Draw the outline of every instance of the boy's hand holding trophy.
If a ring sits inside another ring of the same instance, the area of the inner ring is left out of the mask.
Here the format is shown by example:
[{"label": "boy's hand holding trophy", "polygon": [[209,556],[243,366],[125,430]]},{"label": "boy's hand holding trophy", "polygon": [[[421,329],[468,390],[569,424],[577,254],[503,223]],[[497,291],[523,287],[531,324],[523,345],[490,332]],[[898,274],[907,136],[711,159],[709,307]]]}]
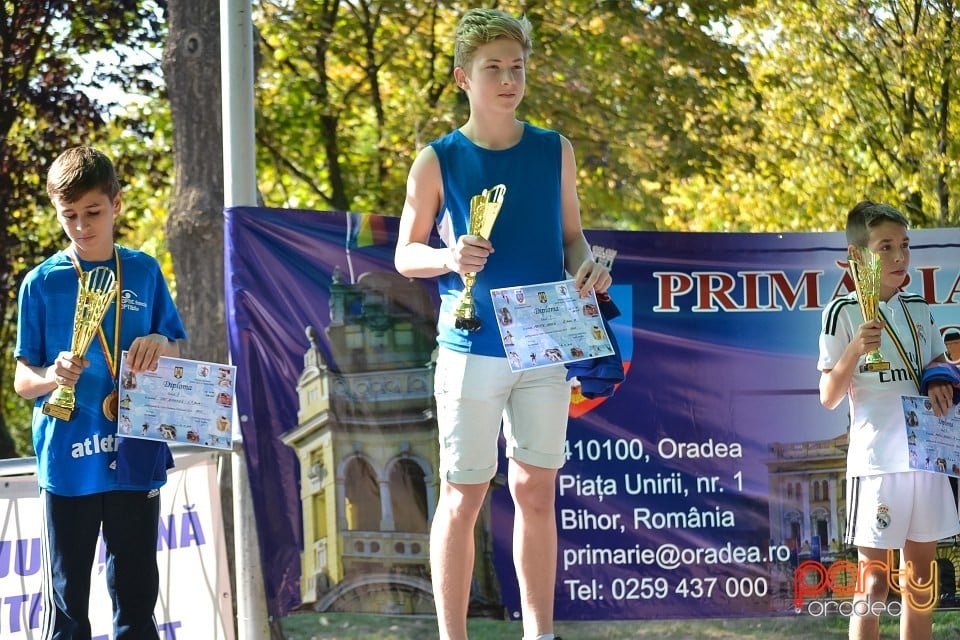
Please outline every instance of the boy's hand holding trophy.
[{"label": "boy's hand holding trophy", "polygon": [[[114,273],[109,267],[101,266],[86,272],[82,272],[79,278],[77,300],[74,317],[74,325],[70,351],[77,357],[84,357],[107,311],[119,291]],[[44,414],[68,422],[73,418],[76,407],[75,389],[73,385],[59,385],[48,401],[43,404],[42,410]]]},{"label": "boy's hand holding trophy", "polygon": [[[865,247],[858,247],[850,246],[848,256],[848,261],[860,308],[865,321],[870,322],[877,319],[879,315],[879,301],[881,262],[878,254]],[[866,354],[862,370],[867,371],[882,371],[889,370],[891,365],[883,358],[878,347]]]},{"label": "boy's hand holding trophy", "polygon": [[[478,236],[484,239],[489,239],[494,224],[502,206],[503,200],[506,190],[505,185],[501,184],[488,189],[484,189],[481,194],[473,196],[470,201],[469,234]],[[480,328],[481,322],[476,316],[471,288],[475,284],[477,273],[465,273],[464,280],[465,286],[459,297],[458,304],[455,313],[455,328],[474,332]]]}]

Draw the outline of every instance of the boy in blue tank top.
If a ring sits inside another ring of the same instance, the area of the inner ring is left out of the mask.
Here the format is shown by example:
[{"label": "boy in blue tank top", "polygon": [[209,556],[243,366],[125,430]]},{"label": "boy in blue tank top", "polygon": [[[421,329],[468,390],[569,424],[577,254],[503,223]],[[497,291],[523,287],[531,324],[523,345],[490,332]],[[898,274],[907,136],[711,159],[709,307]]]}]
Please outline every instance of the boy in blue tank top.
[{"label": "boy in blue tank top", "polygon": [[[160,356],[179,356],[178,341],[187,337],[157,261],[147,254],[114,244],[114,222],[121,209],[120,189],[113,164],[103,153],[87,147],[75,147],[64,152],[52,165],[47,176],[47,190],[70,244],[30,271],[20,287],[14,390],[25,399],[34,400],[33,443],[38,463],[38,482],[44,501],[42,638],[90,640],[91,631],[88,613],[91,574],[101,527],[106,551],[106,577],[114,611],[115,640],[159,640],[153,614],[160,588],[156,553],[160,500],[159,491],[173,462],[169,449],[161,442],[117,438],[117,376],[121,352],[128,351],[126,361],[133,372],[155,369]],[[70,352],[79,275],[103,265],[113,271],[120,292],[107,309],[100,330],[83,358]],[[54,417],[43,412],[43,405],[59,385],[75,386],[76,407],[72,417]]]},{"label": "boy in blue tank top", "polygon": [[[553,606],[556,575],[557,531],[554,507],[556,472],[562,465],[570,392],[564,367],[543,367],[512,373],[501,342],[489,289],[550,282],[572,275],[582,296],[592,289],[602,293],[612,284],[608,270],[595,262],[582,230],[572,144],[560,134],[518,120],[515,112],[525,93],[525,64],[532,48],[530,23],[490,8],[467,11],[456,29],[453,78],[468,97],[471,112],[465,125],[425,147],[411,165],[394,261],[399,272],[408,277],[436,278],[442,302],[438,325],[439,348],[435,384],[440,440],[441,493],[431,529],[431,569],[441,640],[467,640],[466,622],[474,560],[474,527],[496,468],[501,423],[509,462],[508,481],[515,505],[514,559],[519,585],[525,640],[553,640]],[[501,183],[507,190],[489,238],[470,234],[470,198]],[[472,290],[477,328],[458,328],[454,311],[468,273],[478,274]],[[436,249],[427,243],[435,224],[445,245]]]}]

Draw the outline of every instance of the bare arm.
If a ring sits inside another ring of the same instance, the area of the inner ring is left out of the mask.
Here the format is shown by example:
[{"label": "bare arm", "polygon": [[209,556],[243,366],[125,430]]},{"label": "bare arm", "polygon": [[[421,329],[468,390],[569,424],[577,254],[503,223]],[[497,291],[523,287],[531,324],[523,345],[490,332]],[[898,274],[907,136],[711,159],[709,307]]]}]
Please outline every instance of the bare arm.
[{"label": "bare arm", "polygon": [[408,177],[406,195],[399,225],[397,244],[395,254],[395,266],[398,272],[407,277],[429,278],[455,271],[461,274],[481,271],[486,263],[487,257],[493,250],[490,242],[478,236],[468,235],[461,236],[454,247],[437,248],[429,246],[428,241],[442,201],[443,194],[440,164],[432,147],[425,147],[412,164]]},{"label": "bare arm", "polygon": [[861,325],[834,367],[830,369],[822,371],[819,384],[821,405],[829,409],[833,409],[837,407],[846,395],[856,369],[860,356],[879,347],[882,328],[882,323],[879,319]]},{"label": "bare arm", "polygon": [[605,292],[613,281],[608,270],[594,261],[591,249],[583,233],[576,183],[576,165],[573,147],[567,138],[561,136],[562,154],[561,185],[561,209],[564,252],[564,264],[566,271],[574,277],[576,287],[584,296],[591,288],[599,292]]},{"label": "bare arm", "polygon": [[[61,352],[52,364],[46,367],[30,365],[24,358],[17,359],[14,381],[14,390],[22,397],[29,400],[49,394],[60,384],[75,386],[84,368],[90,365],[88,360],[75,357],[71,352]],[[180,355],[179,344],[159,334],[151,334],[134,340],[127,354],[127,363],[133,371],[155,370],[160,356],[178,357]]]},{"label": "bare arm", "polygon": [[427,146],[416,156],[408,175],[406,194],[399,224],[397,244],[395,252],[395,266],[398,272],[408,277],[432,277],[446,273],[452,270],[448,267],[449,251],[430,247],[427,243],[440,206],[442,185],[438,160],[432,148]]},{"label": "bare arm", "polygon": [[75,385],[85,367],[89,365],[88,361],[74,356],[69,352],[61,352],[52,364],[46,367],[31,365],[23,358],[17,359],[14,381],[14,388],[17,394],[24,398],[29,400],[49,394],[60,384],[69,385]]}]

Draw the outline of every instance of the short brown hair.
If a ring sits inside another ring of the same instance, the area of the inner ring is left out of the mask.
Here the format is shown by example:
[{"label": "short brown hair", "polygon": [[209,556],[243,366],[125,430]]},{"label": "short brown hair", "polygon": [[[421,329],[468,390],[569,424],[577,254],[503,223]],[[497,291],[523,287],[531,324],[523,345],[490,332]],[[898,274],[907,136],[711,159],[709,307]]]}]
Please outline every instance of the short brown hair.
[{"label": "short brown hair", "polygon": [[862,200],[848,213],[846,227],[846,238],[849,245],[864,247],[868,245],[870,229],[881,222],[888,221],[898,223],[909,229],[909,221],[899,210],[890,205],[878,203],[870,200]]},{"label": "short brown hair", "polygon": [[532,50],[532,25],[525,16],[517,18],[497,9],[476,8],[470,10],[463,15],[456,29],[454,51],[454,66],[465,69],[470,63],[477,48],[492,41],[503,38],[514,40],[522,46],[525,61]]},{"label": "short brown hair", "polygon": [[121,191],[113,163],[105,154],[93,148],[80,146],[71,148],[63,152],[52,164],[47,176],[47,193],[50,198],[69,203],[75,202],[89,191],[100,190],[112,199]]}]

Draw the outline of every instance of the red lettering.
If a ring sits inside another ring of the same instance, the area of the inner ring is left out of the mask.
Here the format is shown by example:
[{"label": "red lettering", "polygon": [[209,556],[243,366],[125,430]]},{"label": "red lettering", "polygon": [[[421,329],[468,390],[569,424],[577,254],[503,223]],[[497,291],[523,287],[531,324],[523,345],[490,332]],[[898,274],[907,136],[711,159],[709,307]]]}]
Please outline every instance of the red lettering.
[{"label": "red lettering", "polygon": [[956,302],[955,297],[958,293],[960,289],[960,275],[958,275],[957,279],[955,279],[951,288],[949,294],[943,303],[955,304]]},{"label": "red lettering", "polygon": [[758,272],[740,272],[739,275],[743,281],[745,294],[743,310],[759,310],[759,278],[761,274]]},{"label": "red lettering", "polygon": [[855,290],[855,285],[851,276],[848,270],[848,263],[839,261],[836,263],[842,271],[842,276],[834,289],[830,299],[832,300],[837,298],[842,297]]},{"label": "red lettering", "polygon": [[784,273],[770,273],[771,285],[771,309],[780,309],[779,305],[774,304],[774,299],[778,297],[784,301],[788,309],[795,309],[802,290],[806,290],[805,302],[801,309],[819,309],[819,294],[818,283],[822,272],[814,271],[803,273],[796,287],[792,288]]},{"label": "red lettering", "polygon": [[728,294],[737,286],[734,279],[730,274],[722,273],[696,273],[699,291],[698,296],[698,303],[692,311],[716,311],[720,309],[734,310],[739,307]]},{"label": "red lettering", "polygon": [[654,311],[661,312],[677,312],[680,310],[675,301],[676,297],[684,295],[690,292],[693,288],[693,280],[688,274],[676,272],[656,272],[652,275],[658,280],[659,303],[654,309]]},{"label": "red lettering", "polygon": [[921,281],[922,295],[929,305],[937,304],[936,297],[936,291],[934,274],[939,271],[940,267],[919,267],[916,269],[921,275]]}]

